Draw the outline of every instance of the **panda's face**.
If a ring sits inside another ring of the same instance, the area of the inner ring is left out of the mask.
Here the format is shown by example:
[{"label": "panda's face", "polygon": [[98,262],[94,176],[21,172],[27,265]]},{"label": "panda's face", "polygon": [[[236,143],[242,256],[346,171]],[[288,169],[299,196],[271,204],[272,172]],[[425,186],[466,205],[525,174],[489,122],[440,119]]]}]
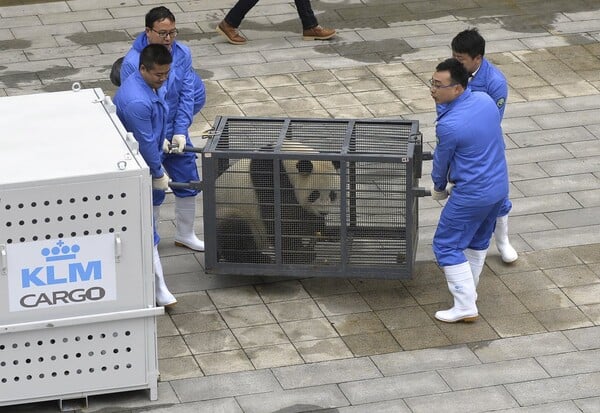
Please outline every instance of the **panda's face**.
[{"label": "panda's face", "polygon": [[284,166],[294,189],[296,197],[300,205],[314,214],[326,214],[334,211],[336,206],[339,205],[340,181],[339,171],[332,161],[291,160],[285,160]]}]

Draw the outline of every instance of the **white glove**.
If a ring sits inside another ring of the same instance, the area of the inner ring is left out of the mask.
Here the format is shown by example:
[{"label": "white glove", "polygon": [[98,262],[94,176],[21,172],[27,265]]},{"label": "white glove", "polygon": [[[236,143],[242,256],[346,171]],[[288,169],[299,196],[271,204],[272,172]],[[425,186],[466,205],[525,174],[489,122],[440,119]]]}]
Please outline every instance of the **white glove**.
[{"label": "white glove", "polygon": [[152,187],[154,190],[158,190],[165,191],[169,188],[168,184],[169,182],[169,178],[167,174],[163,173],[162,177],[152,179]]},{"label": "white glove", "polygon": [[451,194],[455,185],[453,182],[449,182],[446,187],[446,192],[447,190],[448,195],[452,195]]},{"label": "white glove", "polygon": [[173,147],[170,152],[171,153],[183,153],[183,151],[186,145],[186,139],[185,135],[174,135],[171,141],[172,145],[176,145],[178,147]]},{"label": "white glove", "polygon": [[169,148],[170,143],[166,138],[163,142],[162,149],[164,153],[169,153],[170,151],[170,146]]},{"label": "white glove", "polygon": [[439,201],[446,199],[448,196],[449,195],[447,190],[445,189],[441,191],[437,191],[435,188],[435,186],[432,186],[431,192],[433,201],[434,200]]}]

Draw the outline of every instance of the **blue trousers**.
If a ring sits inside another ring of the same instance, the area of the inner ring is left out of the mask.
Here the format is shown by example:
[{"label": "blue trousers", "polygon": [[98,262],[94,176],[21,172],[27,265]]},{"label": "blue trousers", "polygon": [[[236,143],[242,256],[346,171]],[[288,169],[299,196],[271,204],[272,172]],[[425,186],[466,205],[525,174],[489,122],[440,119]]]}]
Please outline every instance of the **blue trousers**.
[{"label": "blue trousers", "polygon": [[[259,0],[239,0],[227,14],[224,20],[233,27],[238,27],[248,12],[257,4]],[[302,23],[303,30],[310,29],[318,25],[317,20],[311,7],[310,0],[295,0],[297,11]]]},{"label": "blue trousers", "polygon": [[508,215],[512,208],[512,204],[508,197],[508,195],[503,201],[502,205],[498,214],[498,217],[502,217]]},{"label": "blue trousers", "polygon": [[433,240],[433,251],[438,264],[442,267],[460,264],[467,261],[463,251],[468,248],[476,250],[483,250],[488,249],[495,226],[499,211],[506,198],[492,205],[478,206],[471,206],[457,205],[451,195],[442,211],[440,218]]}]

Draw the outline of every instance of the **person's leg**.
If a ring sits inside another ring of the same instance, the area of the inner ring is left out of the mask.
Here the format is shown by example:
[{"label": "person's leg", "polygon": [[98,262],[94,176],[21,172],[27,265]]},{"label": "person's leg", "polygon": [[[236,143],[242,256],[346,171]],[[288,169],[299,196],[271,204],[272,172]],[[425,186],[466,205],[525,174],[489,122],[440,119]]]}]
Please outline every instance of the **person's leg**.
[{"label": "person's leg", "polygon": [[464,253],[469,263],[474,280],[475,288],[477,288],[479,281],[485,262],[485,260],[494,228],[496,216],[498,215],[498,210],[501,205],[500,201],[494,208],[490,209],[488,216],[484,220],[481,225],[475,233],[469,247],[464,250]]},{"label": "person's leg", "polygon": [[[188,188],[184,189],[176,188],[172,190],[175,196],[175,206],[176,226],[175,245],[182,246],[198,251],[204,251],[204,242],[197,237],[194,230],[194,225],[196,214],[196,200],[197,190]],[[170,177],[175,182],[184,182],[199,181],[199,175],[196,164],[196,154],[189,152],[185,152],[181,154],[172,154],[164,156],[163,165]],[[187,136],[187,145],[192,146],[191,140]]]},{"label": "person's leg", "polygon": [[248,12],[254,7],[259,0],[239,0],[230,10],[225,17],[224,20],[226,22],[234,28],[238,28],[242,21],[245,17]]},{"label": "person's leg", "polygon": [[297,10],[299,16],[304,30],[310,29],[316,27],[318,24],[318,22],[311,7],[310,0],[295,0],[295,3]]},{"label": "person's leg", "polygon": [[333,29],[324,28],[319,25],[311,6],[310,0],[295,0],[295,5],[303,27],[303,40],[326,40],[336,35],[336,31]]},{"label": "person's leg", "polygon": [[518,254],[511,244],[508,235],[508,215],[512,207],[512,204],[507,196],[506,197],[499,212],[496,220],[495,239],[497,248],[501,255],[502,260],[506,263],[512,263],[518,259]]},{"label": "person's leg", "polygon": [[240,0],[230,10],[222,21],[216,26],[216,31],[226,37],[229,43],[237,45],[245,44],[248,40],[239,34],[238,29],[239,26],[246,15],[259,0]]}]

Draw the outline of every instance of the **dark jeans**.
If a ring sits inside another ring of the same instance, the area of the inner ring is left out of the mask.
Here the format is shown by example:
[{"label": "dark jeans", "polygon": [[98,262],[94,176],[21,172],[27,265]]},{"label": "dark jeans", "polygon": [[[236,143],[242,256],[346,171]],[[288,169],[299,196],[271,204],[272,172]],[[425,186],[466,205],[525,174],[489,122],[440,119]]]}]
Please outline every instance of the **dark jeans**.
[{"label": "dark jeans", "polygon": [[[233,27],[238,27],[248,12],[257,4],[259,0],[239,0],[227,14],[224,20]],[[318,25],[317,20],[311,7],[310,0],[295,0],[297,11],[302,23],[303,29],[304,30],[312,28]]]}]

